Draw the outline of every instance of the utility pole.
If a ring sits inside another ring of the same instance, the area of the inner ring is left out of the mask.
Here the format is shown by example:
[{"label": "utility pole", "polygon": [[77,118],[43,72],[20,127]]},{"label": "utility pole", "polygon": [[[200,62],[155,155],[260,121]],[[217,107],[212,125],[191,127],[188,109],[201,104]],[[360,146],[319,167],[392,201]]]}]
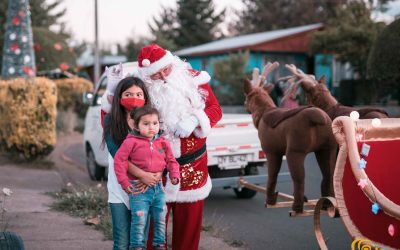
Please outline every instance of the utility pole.
[{"label": "utility pole", "polygon": [[94,52],[94,83],[97,84],[99,80],[100,76],[100,59],[98,43],[98,9],[97,0],[94,0],[95,6],[95,40],[94,45],[95,43]]}]

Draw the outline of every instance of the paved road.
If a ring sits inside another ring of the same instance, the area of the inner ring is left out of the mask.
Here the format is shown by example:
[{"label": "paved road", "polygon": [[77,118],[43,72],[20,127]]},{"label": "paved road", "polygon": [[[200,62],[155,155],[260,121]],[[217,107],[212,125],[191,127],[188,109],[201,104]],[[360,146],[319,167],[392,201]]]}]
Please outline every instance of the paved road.
[{"label": "paved road", "polygon": [[[232,190],[214,189],[209,197],[206,201],[204,217],[205,217],[205,223],[213,223],[221,233],[225,239],[234,240],[244,243],[247,248],[254,250],[277,249],[319,249],[314,234],[312,217],[292,218],[288,216],[289,208],[264,208],[265,196],[259,192],[254,198],[247,200],[237,199]],[[321,224],[322,231],[326,239],[329,249],[350,249],[351,240],[340,218],[323,218]],[[306,158],[306,196],[310,199],[319,197],[319,184],[321,179],[319,170],[313,153]],[[292,182],[279,183],[278,190],[292,195]],[[286,167],[281,170],[285,171]]]},{"label": "paved road", "polygon": [[[229,189],[225,190],[217,188],[213,190],[205,204],[204,219],[206,225],[212,225],[212,229],[217,232],[220,236],[229,241],[236,241],[243,244],[246,248],[254,250],[277,249],[319,249],[314,234],[312,217],[290,218],[288,215],[289,208],[269,209],[264,208],[264,204],[265,198],[263,194],[257,194],[254,198],[246,200],[237,199],[233,191]],[[321,227],[328,244],[329,249],[350,249],[351,240],[340,218],[333,219],[329,218],[323,218]],[[306,159],[306,196],[311,199],[319,197],[320,173],[314,155],[310,154]],[[83,145],[79,143],[74,145],[66,150],[66,155],[82,166],[85,166],[85,160],[83,152]],[[292,182],[279,183],[278,190],[290,194],[292,193]],[[288,167],[284,166],[281,171],[285,171]]]}]

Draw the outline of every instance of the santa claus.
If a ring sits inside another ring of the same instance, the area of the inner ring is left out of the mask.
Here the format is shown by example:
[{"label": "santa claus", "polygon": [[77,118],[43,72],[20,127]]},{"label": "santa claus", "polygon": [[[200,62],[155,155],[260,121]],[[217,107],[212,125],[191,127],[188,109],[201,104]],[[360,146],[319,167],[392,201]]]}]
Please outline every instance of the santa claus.
[{"label": "santa claus", "polygon": [[173,249],[198,249],[202,220],[204,201],[211,191],[211,180],[208,174],[206,144],[206,138],[212,128],[221,118],[222,114],[220,106],[209,85],[210,76],[206,71],[199,72],[191,69],[190,65],[157,45],[153,44],[142,48],[138,57],[139,75],[148,88],[151,104],[160,111],[161,125],[165,135],[170,142],[177,160],[180,164],[181,181],[179,186],[171,185],[168,179],[166,186],[166,199],[169,210],[173,215]]}]

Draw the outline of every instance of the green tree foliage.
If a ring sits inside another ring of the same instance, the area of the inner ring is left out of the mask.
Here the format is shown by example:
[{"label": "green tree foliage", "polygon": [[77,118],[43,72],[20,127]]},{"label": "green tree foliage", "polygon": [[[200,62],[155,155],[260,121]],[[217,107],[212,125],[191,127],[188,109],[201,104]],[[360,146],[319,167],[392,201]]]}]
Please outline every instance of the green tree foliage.
[{"label": "green tree foliage", "polygon": [[398,19],[385,28],[378,37],[371,50],[368,59],[367,71],[370,78],[375,83],[380,96],[384,96],[392,94],[400,102],[400,53],[399,55],[400,47],[400,19]]},{"label": "green tree foliage", "polygon": [[[136,61],[141,48],[145,46],[149,42],[144,38],[139,38],[137,41],[133,39],[129,39],[126,46],[125,45],[125,49],[123,52],[126,56],[128,61]],[[167,46],[166,48],[168,48]]]},{"label": "green tree foliage", "polygon": [[246,75],[245,68],[249,58],[249,53],[240,53],[238,54],[232,54],[226,59],[219,60],[214,63],[214,79],[219,82],[215,88],[215,94],[221,105],[243,105],[244,101],[243,86],[243,79]]},{"label": "green tree foliage", "polygon": [[321,22],[324,22],[335,15],[334,8],[342,4],[345,0],[330,1],[308,0],[282,0],[278,1],[264,0],[243,0],[244,9],[236,11],[237,18],[229,24],[229,30],[233,35],[254,33],[298,26]]},{"label": "green tree foliage", "polygon": [[65,70],[76,71],[76,57],[74,52],[71,47],[70,49],[63,40],[63,36],[50,31],[45,28],[39,27],[33,27],[34,43],[35,50],[36,56],[36,64],[39,71],[53,70],[59,68]]},{"label": "green tree foliage", "polygon": [[66,8],[61,8],[61,4],[63,3],[63,0],[57,0],[51,3],[47,3],[50,1],[42,0],[30,0],[30,10],[32,14],[32,27],[40,27],[48,29],[52,26],[58,26],[60,30],[59,34],[61,34],[67,38],[70,36],[65,30],[65,24],[59,20],[66,14]]},{"label": "green tree foliage", "polygon": [[349,62],[352,66],[355,72],[359,73],[361,79],[365,79],[366,73],[366,63],[370,49],[379,32],[385,25],[381,23],[375,23],[371,18],[371,11],[365,3],[361,1],[353,1],[346,5],[339,7],[336,11],[337,18],[329,20],[324,31],[316,32],[311,43],[311,49],[313,53],[334,53],[339,61],[344,62]]},{"label": "green tree foliage", "polygon": [[220,23],[224,20],[225,14],[225,9],[218,13],[215,11],[215,7],[212,0],[177,0],[177,9],[163,7],[159,19],[153,18],[154,25],[149,24],[149,27],[155,37],[153,41],[154,42],[170,50],[174,50],[197,45],[209,42],[224,36],[219,27]]},{"label": "green tree foliage", "polygon": [[214,4],[213,4],[212,0],[178,0],[177,3],[178,7],[177,14],[177,21],[179,25],[175,39],[175,44],[180,48],[189,47],[209,42],[221,37],[223,36],[219,29],[218,26],[225,17],[225,10],[223,10],[219,13],[216,13]]},{"label": "green tree foliage", "polygon": [[165,7],[163,5],[160,15],[159,19],[153,17],[153,21],[154,25],[148,24],[151,31],[155,38],[151,42],[159,45],[164,48],[168,48],[168,50],[174,51],[177,47],[175,43],[175,37],[177,37],[176,32],[177,25],[176,16],[176,12],[173,8]]}]

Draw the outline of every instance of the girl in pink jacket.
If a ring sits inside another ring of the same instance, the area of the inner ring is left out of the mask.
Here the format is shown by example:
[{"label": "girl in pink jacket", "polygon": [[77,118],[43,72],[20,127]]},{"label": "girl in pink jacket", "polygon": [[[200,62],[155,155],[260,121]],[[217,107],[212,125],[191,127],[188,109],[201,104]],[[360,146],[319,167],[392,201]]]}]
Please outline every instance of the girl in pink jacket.
[{"label": "girl in pink jacket", "polygon": [[154,229],[153,249],[166,249],[165,242],[165,219],[167,210],[165,203],[165,197],[161,180],[157,185],[149,187],[144,191],[136,191],[134,187],[135,185],[136,177],[128,173],[128,161],[145,171],[154,173],[163,172],[166,167],[168,171],[171,183],[175,185],[179,183],[179,165],[175,159],[168,141],[163,137],[160,136],[159,114],[157,110],[148,106],[141,107],[131,110],[131,117],[134,121],[135,128],[133,134],[129,134],[120,147],[115,155],[114,162],[115,173],[119,183],[125,191],[129,194],[132,220],[131,219],[130,248],[137,249],[145,249],[146,245],[145,232],[145,226],[149,215],[152,218]]}]

